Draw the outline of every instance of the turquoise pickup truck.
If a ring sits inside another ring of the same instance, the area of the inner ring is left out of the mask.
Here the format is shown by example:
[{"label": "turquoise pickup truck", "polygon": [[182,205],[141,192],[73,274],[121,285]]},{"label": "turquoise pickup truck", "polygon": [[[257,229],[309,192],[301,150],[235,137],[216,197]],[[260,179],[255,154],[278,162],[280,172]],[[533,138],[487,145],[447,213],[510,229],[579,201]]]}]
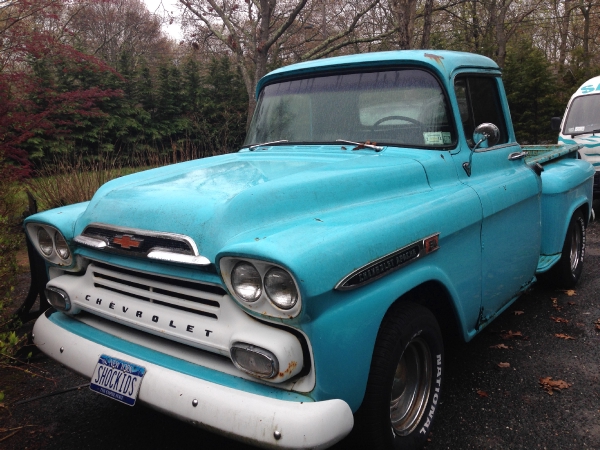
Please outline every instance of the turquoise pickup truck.
[{"label": "turquoise pickup truck", "polygon": [[34,344],[58,362],[90,379],[92,390],[129,405],[139,402],[192,424],[264,448],[325,449],[352,433],[351,441],[372,449],[420,448],[426,441],[438,408],[444,377],[444,340],[454,337],[469,341],[541,277],[570,289],[581,275],[592,196],[593,167],[577,157],[577,145],[522,147],[516,142],[499,68],[491,59],[472,54],[441,51],[398,51],[331,58],[288,66],[269,73],[257,85],[258,104],[244,146],[236,153],[168,166],[115,179],[100,188],[91,201],[31,215],[25,225],[29,238],[47,263],[47,297],[53,306],[34,326]]}]

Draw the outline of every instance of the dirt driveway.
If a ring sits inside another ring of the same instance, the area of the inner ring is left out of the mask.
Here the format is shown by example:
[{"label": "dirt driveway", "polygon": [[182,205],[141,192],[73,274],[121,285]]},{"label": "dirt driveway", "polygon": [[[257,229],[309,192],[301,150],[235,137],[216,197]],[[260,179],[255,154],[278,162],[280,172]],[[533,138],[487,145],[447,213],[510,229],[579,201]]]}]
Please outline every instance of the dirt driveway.
[{"label": "dirt driveway", "polygon": [[[565,292],[537,286],[519,300],[469,344],[452,344],[447,349],[446,379],[441,407],[427,450],[452,449],[564,449],[600,448],[600,333],[594,323],[600,318],[600,225],[596,221],[588,229],[588,248],[582,280],[575,292]],[[0,449],[100,449],[197,447],[206,450],[224,449],[247,450],[251,447],[197,429],[140,406],[131,408],[96,394],[85,387],[76,389],[88,381],[70,373],[40,353],[31,359],[32,366],[23,365],[12,369],[0,368],[0,390],[6,394],[4,407],[0,409]],[[551,390],[552,382],[560,382],[555,390]],[[343,449],[347,446],[342,442],[335,449]]]}]

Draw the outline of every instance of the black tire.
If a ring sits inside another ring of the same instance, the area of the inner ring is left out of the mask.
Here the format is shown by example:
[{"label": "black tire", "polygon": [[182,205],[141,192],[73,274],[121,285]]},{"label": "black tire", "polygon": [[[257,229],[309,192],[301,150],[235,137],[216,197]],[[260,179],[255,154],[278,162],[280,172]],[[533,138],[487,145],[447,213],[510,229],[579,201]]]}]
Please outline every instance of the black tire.
[{"label": "black tire", "polygon": [[419,305],[408,302],[401,302],[391,307],[384,318],[377,337],[364,400],[356,414],[355,429],[351,439],[356,439],[352,444],[359,444],[359,448],[374,450],[400,449],[404,450],[421,448],[426,442],[434,418],[439,406],[442,381],[444,356],[442,335],[436,320],[429,310]]},{"label": "black tire", "polygon": [[569,289],[574,288],[578,281],[582,273],[586,242],[586,224],[582,213],[578,210],[573,215],[570,221],[563,246],[561,258],[550,270],[545,278],[549,280],[558,287]]}]

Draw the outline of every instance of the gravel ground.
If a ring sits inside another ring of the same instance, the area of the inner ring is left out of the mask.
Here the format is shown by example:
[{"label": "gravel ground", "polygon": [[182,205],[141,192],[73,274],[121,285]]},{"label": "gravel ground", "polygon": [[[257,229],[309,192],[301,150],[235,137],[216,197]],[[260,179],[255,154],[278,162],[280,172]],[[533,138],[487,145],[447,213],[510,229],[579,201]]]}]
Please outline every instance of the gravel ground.
[{"label": "gravel ground", "polygon": [[[458,449],[565,449],[600,448],[600,331],[596,331],[594,322],[600,318],[600,225],[595,221],[588,229],[587,251],[583,276],[575,292],[566,292],[537,286],[520,299],[469,344],[450,344],[446,351],[446,377],[442,402],[427,450]],[[42,354],[35,354],[28,365],[0,369],[0,390],[6,393],[5,403],[0,409],[0,449],[71,449],[172,448],[192,445],[208,450],[224,449],[247,450],[251,447],[199,430],[141,406],[131,408],[93,393],[87,387],[75,389],[88,381],[71,373]],[[564,381],[569,386],[550,395],[540,386],[540,378]],[[19,293],[24,297],[28,279],[24,273]],[[553,318],[565,319],[569,322],[555,322]],[[347,445],[340,443],[335,449],[344,449]],[[559,338],[557,334],[566,335],[574,339]]]}]

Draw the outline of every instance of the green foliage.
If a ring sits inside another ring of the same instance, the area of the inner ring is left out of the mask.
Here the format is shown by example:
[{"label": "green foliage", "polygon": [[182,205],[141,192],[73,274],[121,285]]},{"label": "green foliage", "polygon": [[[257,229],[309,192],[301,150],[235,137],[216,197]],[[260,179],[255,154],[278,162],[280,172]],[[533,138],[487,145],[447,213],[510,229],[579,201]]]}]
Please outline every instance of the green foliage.
[{"label": "green foliage", "polygon": [[0,256],[0,304],[0,361],[13,355],[23,343],[23,339],[18,337],[14,331],[19,324],[5,317],[4,308],[13,301],[18,271],[16,253],[23,241],[23,235],[20,229],[21,214],[25,208],[20,193],[20,186],[16,183],[0,179]]},{"label": "green foliage", "polygon": [[41,129],[22,146],[38,168],[55,164],[56,155],[78,155],[89,161],[96,161],[118,157],[126,159],[153,151],[163,156],[168,155],[171,162],[237,150],[245,138],[245,121],[248,99],[242,79],[227,57],[212,60],[204,66],[191,56],[180,62],[166,61],[156,68],[150,68],[143,60],[134,68],[127,53],[123,53],[118,64],[119,74],[106,71],[94,71],[83,65],[76,71],[54,64],[42,58],[30,61],[31,68],[44,86],[63,92],[95,86],[99,89],[121,93],[96,100],[94,112],[57,113],[53,119],[61,131],[50,136]]},{"label": "green foliage", "polygon": [[[188,130],[189,135],[196,135],[194,144],[205,154],[209,152],[222,153],[236,149],[242,144],[245,137],[245,131],[248,102],[248,96],[240,75],[232,66],[229,58],[211,59],[206,75],[202,79],[202,85],[198,88],[198,96],[194,108],[188,107],[187,117],[190,122]],[[193,90],[193,63],[189,63],[186,73],[188,84],[188,91]]]},{"label": "green foliage", "polygon": [[[27,339],[27,335],[23,335],[19,337],[14,329],[6,331],[0,329],[0,362],[6,360],[10,361],[14,356],[19,349],[24,345]],[[11,322],[12,327],[17,328],[21,324]],[[5,324],[2,328],[6,328]]]},{"label": "green foliage", "polygon": [[559,86],[557,79],[552,70],[550,64],[541,50],[534,46],[531,41],[521,41],[508,52],[503,76],[517,141],[523,144],[555,143],[557,139],[557,133],[550,129],[550,117],[562,115],[566,103],[557,97]]},{"label": "green foliage", "polygon": [[557,94],[562,97],[565,104],[567,103],[570,97],[575,91],[580,86],[590,78],[600,75],[600,65],[594,63],[589,54],[586,56],[581,46],[572,50],[572,58],[567,67],[562,67],[560,73],[561,79],[564,89]]}]

